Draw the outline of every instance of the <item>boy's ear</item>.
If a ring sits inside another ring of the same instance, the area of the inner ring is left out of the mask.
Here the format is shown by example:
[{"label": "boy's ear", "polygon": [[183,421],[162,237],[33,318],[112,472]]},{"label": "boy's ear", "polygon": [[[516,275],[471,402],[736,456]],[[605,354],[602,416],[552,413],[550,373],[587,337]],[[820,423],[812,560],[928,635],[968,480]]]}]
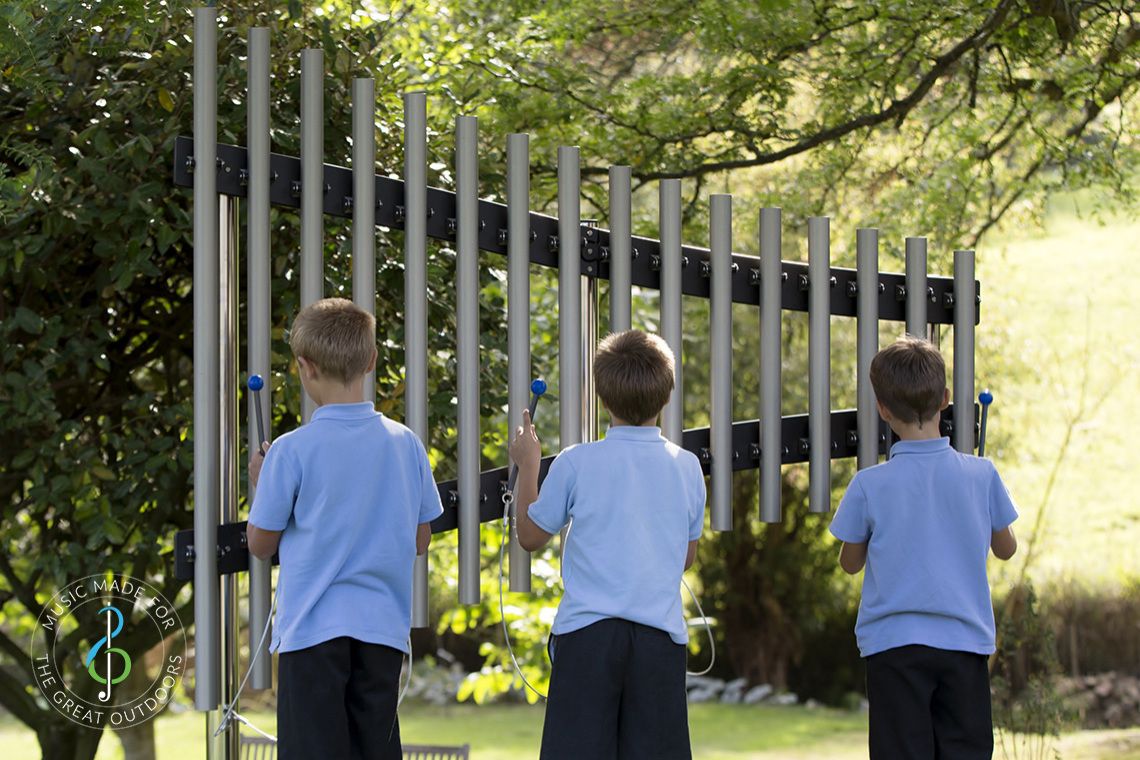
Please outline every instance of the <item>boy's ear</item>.
[{"label": "boy's ear", "polygon": [[365,372],[368,374],[371,374],[375,372],[377,359],[378,359],[378,351],[374,345],[372,353],[371,359],[367,368]]},{"label": "boy's ear", "polygon": [[889,424],[891,421],[891,417],[890,413],[882,403],[876,399],[876,405],[878,413],[881,419]]},{"label": "boy's ear", "polygon": [[298,354],[297,359],[299,370],[306,379],[314,379],[317,375],[316,366],[308,359]]},{"label": "boy's ear", "polygon": [[950,403],[950,392],[949,388],[944,388],[944,394],[943,399],[940,407],[940,411],[947,409]]}]

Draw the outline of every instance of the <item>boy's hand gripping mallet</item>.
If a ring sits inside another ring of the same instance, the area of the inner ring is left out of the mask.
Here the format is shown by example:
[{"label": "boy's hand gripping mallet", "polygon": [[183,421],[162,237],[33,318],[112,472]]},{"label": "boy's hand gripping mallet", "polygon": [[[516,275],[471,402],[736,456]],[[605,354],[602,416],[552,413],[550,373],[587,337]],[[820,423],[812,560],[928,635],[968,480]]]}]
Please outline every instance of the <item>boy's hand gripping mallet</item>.
[{"label": "boy's hand gripping mallet", "polygon": [[254,393],[254,403],[258,433],[258,443],[257,447],[258,453],[263,453],[261,450],[261,444],[266,441],[262,408],[260,397],[260,392],[264,386],[263,378],[257,374],[253,374],[248,378],[247,387]]},{"label": "boy's hand gripping mallet", "polygon": [[[531,382],[530,389],[532,394],[528,409],[532,425],[539,398],[547,392],[547,384],[542,378],[537,378]],[[504,495],[504,501],[508,506],[513,499],[513,493],[518,474],[518,466],[512,462],[506,491]]]},{"label": "boy's hand gripping mallet", "polygon": [[979,395],[978,399],[981,405],[978,450],[978,457],[984,456],[987,422],[988,409],[994,398],[992,393],[987,389]]}]

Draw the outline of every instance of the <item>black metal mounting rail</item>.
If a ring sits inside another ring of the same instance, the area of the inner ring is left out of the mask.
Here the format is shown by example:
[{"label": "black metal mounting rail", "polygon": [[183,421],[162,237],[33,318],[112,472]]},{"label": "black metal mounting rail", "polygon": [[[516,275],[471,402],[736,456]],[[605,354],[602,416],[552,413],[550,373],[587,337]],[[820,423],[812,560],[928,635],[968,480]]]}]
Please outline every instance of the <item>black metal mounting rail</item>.
[{"label": "black metal mounting rail", "polygon": [[[217,543],[217,570],[222,575],[249,570],[249,558],[245,532],[246,522],[219,525]],[[502,520],[503,510],[502,497],[506,489],[508,471],[506,466],[483,471],[480,476],[480,523]],[[733,423],[733,470],[757,469],[760,460],[759,435],[759,420],[750,420]],[[791,464],[809,461],[808,414],[782,417],[782,464]],[[831,412],[832,459],[856,456],[858,443],[856,410],[843,410]],[[431,524],[433,534],[455,530],[458,523],[458,493],[455,479],[437,483],[444,509],[444,513]],[[175,576],[183,580],[192,580],[195,548],[193,528],[175,533]],[[709,452],[710,432],[708,427],[684,430],[682,447],[695,453],[701,461],[704,471],[708,474],[710,463]],[[942,413],[940,428],[943,435],[952,435],[952,406]],[[544,479],[554,456],[547,456],[541,461],[540,480]],[[886,435],[880,432],[879,454],[887,453],[889,443]],[[975,404],[975,429],[979,410]]]},{"label": "black metal mounting rail", "polygon": [[[273,153],[270,159],[270,202],[275,205],[299,208],[302,189],[299,158]],[[248,183],[247,148],[221,143],[217,145],[217,192],[236,197],[246,197]],[[376,174],[375,179],[375,225],[402,230],[404,223],[404,181]],[[327,215],[351,219],[353,212],[351,169],[325,163],[323,212]],[[449,242],[455,239],[456,200],[452,191],[431,187],[427,188],[427,236]],[[553,269],[558,267],[558,218],[531,212],[530,261]],[[479,249],[505,255],[507,250],[507,207],[503,204],[480,199]],[[608,280],[609,230],[582,225],[581,274]],[[706,299],[710,297],[709,249],[685,244],[683,251],[682,293]],[[660,241],[633,235],[632,284],[659,290]],[[781,299],[783,311],[808,311],[808,264],[783,261]],[[879,272],[879,319],[905,322],[906,288],[904,274]],[[732,289],[733,302],[759,305],[759,258],[735,253]],[[952,277],[927,275],[928,323],[952,324],[954,292]],[[856,270],[832,266],[831,315],[855,317],[857,301]],[[175,141],[173,177],[176,186],[193,187],[193,139],[182,135]],[[974,298],[980,304],[980,283],[976,280]],[[975,315],[975,324],[980,322],[980,305]]]}]

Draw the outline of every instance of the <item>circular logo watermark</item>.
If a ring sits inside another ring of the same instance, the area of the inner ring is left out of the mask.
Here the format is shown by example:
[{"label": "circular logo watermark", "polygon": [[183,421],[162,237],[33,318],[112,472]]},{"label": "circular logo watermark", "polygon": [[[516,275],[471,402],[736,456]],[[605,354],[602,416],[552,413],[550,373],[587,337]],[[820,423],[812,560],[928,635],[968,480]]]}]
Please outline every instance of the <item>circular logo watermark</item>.
[{"label": "circular logo watermark", "polygon": [[42,609],[32,638],[31,655],[36,684],[43,696],[57,711],[78,724],[97,729],[134,727],[162,712],[173,696],[185,670],[186,636],[175,607],[152,586],[129,576],[107,574],[82,577],[59,590]]}]

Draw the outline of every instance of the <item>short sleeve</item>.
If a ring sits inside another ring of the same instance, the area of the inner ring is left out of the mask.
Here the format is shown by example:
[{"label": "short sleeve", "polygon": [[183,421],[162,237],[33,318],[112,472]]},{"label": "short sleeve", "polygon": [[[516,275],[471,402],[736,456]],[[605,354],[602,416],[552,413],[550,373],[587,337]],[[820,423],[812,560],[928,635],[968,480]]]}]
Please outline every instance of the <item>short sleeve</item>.
[{"label": "short sleeve", "polygon": [[856,475],[849,485],[841,500],[840,504],[830,526],[830,532],[838,539],[846,543],[858,544],[868,541],[870,534],[867,499],[864,491]]},{"label": "short sleeve", "polygon": [[997,470],[993,467],[988,496],[989,510],[992,531],[996,532],[1002,530],[1010,525],[1017,519],[1018,515],[1015,505]]},{"label": "short sleeve", "polygon": [[688,536],[690,542],[699,539],[703,531],[705,510],[707,499],[707,494],[705,478],[699,462],[694,455],[689,457],[693,465],[688,484],[689,502],[689,529]]},{"label": "short sleeve", "polygon": [[301,473],[286,448],[280,442],[271,446],[266,454],[255,492],[254,501],[249,514],[249,522],[259,528],[271,531],[283,531],[291,518],[301,480]]},{"label": "short sleeve", "polygon": [[538,499],[530,505],[527,514],[538,527],[549,534],[557,533],[569,522],[576,471],[565,450],[554,459],[541,486]]},{"label": "short sleeve", "polygon": [[438,488],[434,479],[426,449],[418,437],[413,434],[415,449],[421,482],[421,497],[417,522],[421,524],[431,522],[443,513],[443,509]]}]

